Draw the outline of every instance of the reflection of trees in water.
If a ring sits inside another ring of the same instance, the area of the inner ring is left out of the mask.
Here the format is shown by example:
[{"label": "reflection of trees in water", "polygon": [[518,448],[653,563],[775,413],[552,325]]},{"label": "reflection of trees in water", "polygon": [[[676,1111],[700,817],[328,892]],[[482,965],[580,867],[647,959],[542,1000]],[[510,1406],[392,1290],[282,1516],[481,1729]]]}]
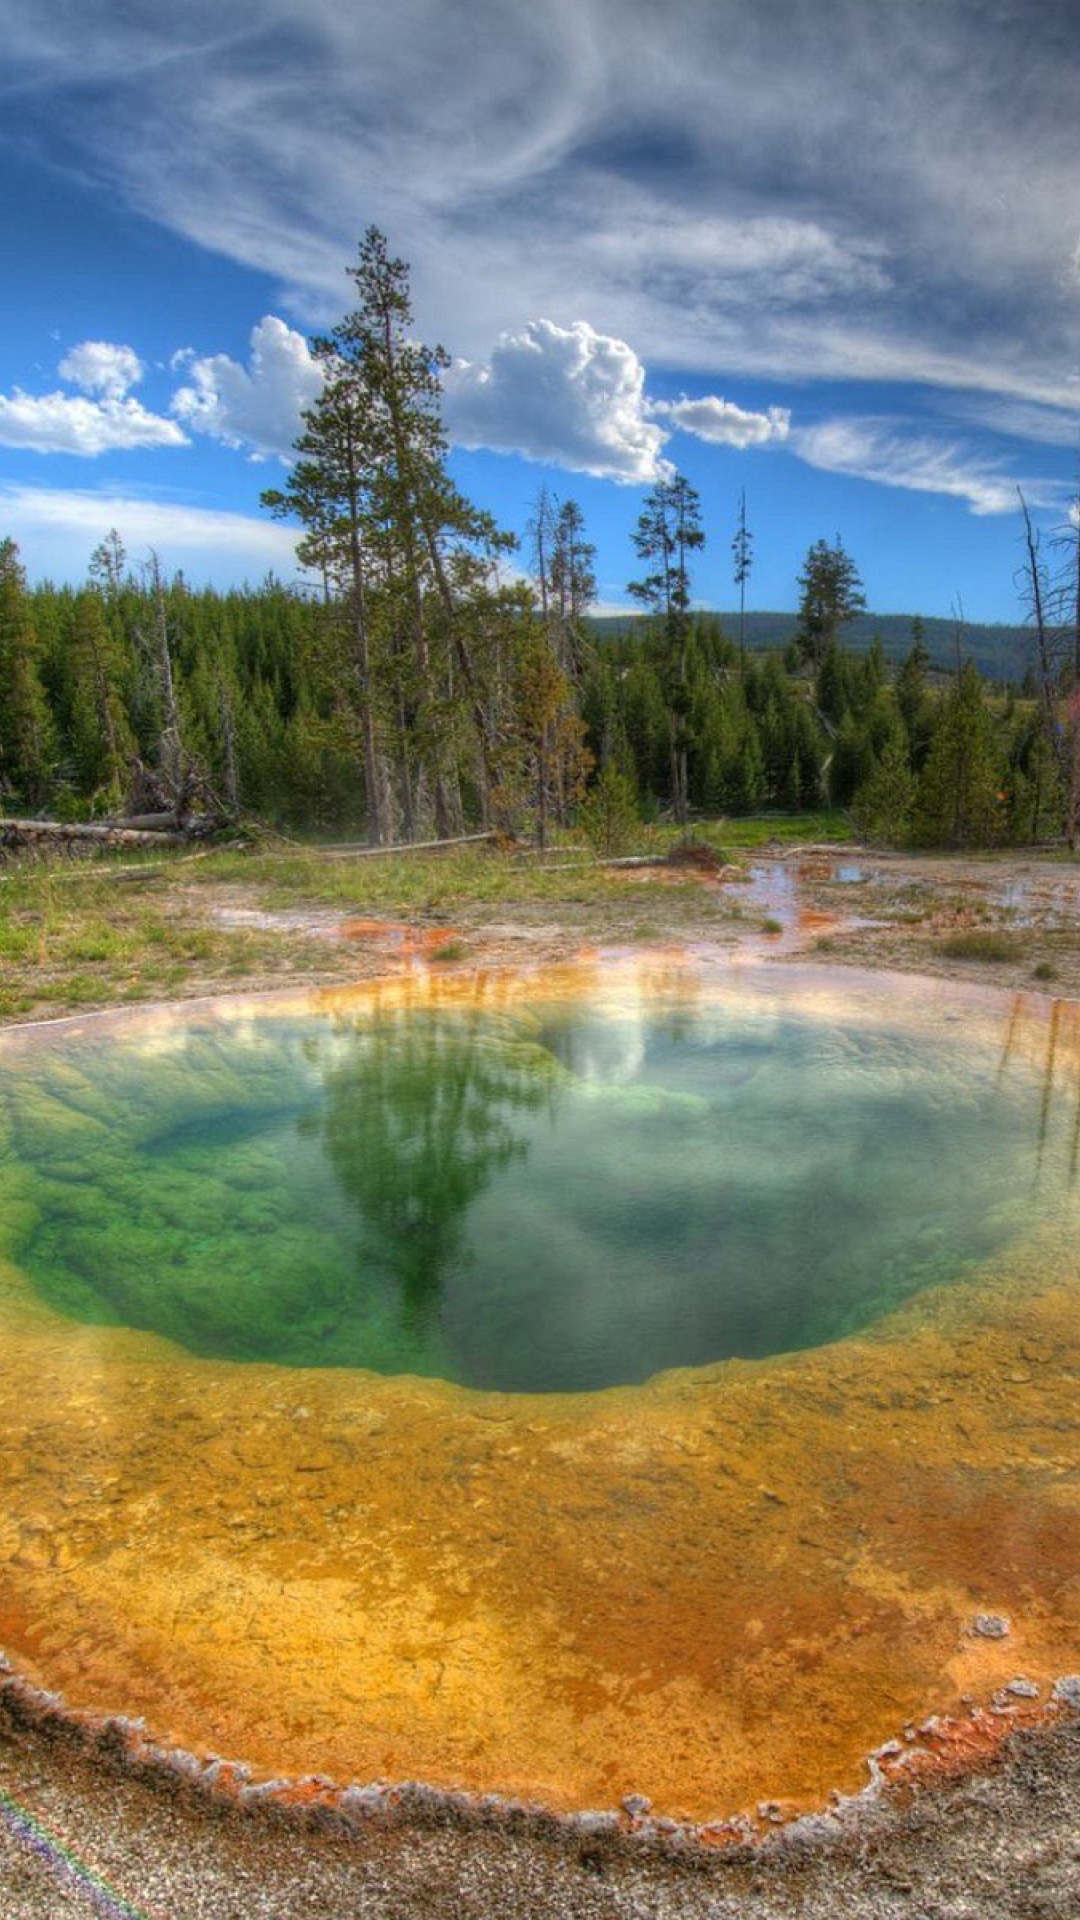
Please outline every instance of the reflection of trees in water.
[{"label": "reflection of trees in water", "polygon": [[661,1040],[673,1049],[701,1039],[702,983],[683,967],[656,963],[639,970],[634,993],[607,1001],[595,994],[547,1011],[540,1022],[539,1037],[561,1066],[579,1080],[616,1086],[633,1081],[643,1068],[650,1045]]},{"label": "reflection of trees in water", "polygon": [[437,1015],[407,1008],[355,1029],[355,1050],[324,1072],[324,1108],[315,1123],[341,1188],[358,1209],[375,1259],[399,1281],[406,1324],[416,1331],[435,1317],[448,1267],[460,1253],[468,1209],[496,1171],[528,1153],[527,1143],[513,1125],[512,1115],[553,1105],[557,1092],[551,1057],[500,1032],[480,1009]]},{"label": "reflection of trees in water", "polygon": [[1070,1184],[1074,1184],[1080,1171],[1080,1010],[1074,1003],[1054,999],[1044,1028],[1039,1009],[1021,992],[1014,996],[1004,1036],[996,1083],[1000,1087],[1012,1062],[1035,1069],[1041,1082],[1037,1133],[1035,1175],[1036,1187],[1042,1174],[1052,1131],[1052,1111],[1056,1103],[1063,1109],[1058,1124],[1068,1129],[1068,1175]]}]

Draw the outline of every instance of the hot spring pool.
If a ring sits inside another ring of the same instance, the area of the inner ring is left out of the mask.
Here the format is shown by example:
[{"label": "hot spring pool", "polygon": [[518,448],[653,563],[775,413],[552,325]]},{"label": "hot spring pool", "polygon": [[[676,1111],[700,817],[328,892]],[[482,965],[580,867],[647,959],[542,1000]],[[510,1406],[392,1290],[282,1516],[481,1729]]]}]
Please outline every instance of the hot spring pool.
[{"label": "hot spring pool", "polygon": [[500,1004],[497,995],[410,1004],[370,997],[351,1009],[185,1015],[157,1028],[85,1029],[11,1063],[0,1103],[8,1213],[0,1212],[0,1247],[60,1315],[160,1334],[200,1357],[435,1376],[481,1390],[578,1391],[639,1382],[662,1370],[810,1348],[858,1332],[923,1287],[953,1280],[1003,1246],[1066,1186],[1076,1158],[1045,1154],[1041,1073],[1017,1060],[1003,1070],[1001,1039],[947,1008],[927,1020],[887,998],[791,995],[763,977],[728,994],[594,992]]},{"label": "hot spring pool", "polygon": [[[863,1784],[867,1752],[938,1715],[1031,1698],[997,1691],[1019,1677],[1045,1701],[1053,1677],[1080,1669],[1080,1316],[1077,1311],[1080,1018],[1074,1005],[845,972],[727,965],[694,956],[436,980],[419,974],[348,991],[83,1020],[0,1034],[0,1645],[20,1672],[76,1709],[139,1716],[158,1743],[245,1761],[258,1775],[425,1781],[581,1809],[645,1793],[658,1811],[703,1820],[769,1801],[805,1808]],[[1000,1638],[979,1636],[979,1615],[1008,1623]]]}]

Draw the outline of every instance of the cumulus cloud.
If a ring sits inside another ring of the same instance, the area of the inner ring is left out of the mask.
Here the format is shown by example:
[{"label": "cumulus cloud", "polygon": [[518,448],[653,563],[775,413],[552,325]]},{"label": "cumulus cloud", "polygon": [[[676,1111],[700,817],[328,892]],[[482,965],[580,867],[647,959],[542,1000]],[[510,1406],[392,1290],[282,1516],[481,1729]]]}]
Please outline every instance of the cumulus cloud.
[{"label": "cumulus cloud", "polygon": [[189,382],[177,391],[170,406],[175,416],[193,430],[214,437],[233,448],[248,447],[258,456],[273,454],[289,458],[301,427],[301,413],[313,404],[321,388],[321,373],[310,353],[305,337],[276,316],[267,315],[252,329],[250,358],[247,368],[223,353],[201,358],[183,352],[173,358],[174,368],[185,363]]},{"label": "cumulus cloud", "polygon": [[91,458],[107,451],[184,446],[188,440],[177,422],[152,413],[130,395],[129,389],[143,376],[143,365],[131,347],[100,341],[86,341],[70,349],[58,365],[59,376],[82,391],[77,395],[58,390],[35,396],[17,387],[9,394],[0,394],[0,445],[48,454],[57,452]]},{"label": "cumulus cloud", "polygon": [[144,368],[139,356],[129,346],[101,341],[85,341],[69,350],[57,367],[60,377],[84,392],[110,400],[120,400],[143,378]]},{"label": "cumulus cloud", "polygon": [[0,444],[47,454],[63,453],[92,458],[106,451],[186,446],[186,435],[175,421],[153,414],[134,399],[113,397],[98,401],[57,391],[36,397],[16,388],[10,395],[0,395]]},{"label": "cumulus cloud", "polygon": [[1033,506],[1049,506],[1062,498],[1059,485],[1035,477],[1022,479],[998,463],[968,451],[958,443],[908,431],[889,420],[858,418],[830,419],[798,430],[791,438],[792,449],[810,465],[828,472],[852,476],[892,487],[947,496],[966,501],[972,514],[982,516],[1016,512],[1018,483]]},{"label": "cumulus cloud", "polygon": [[263,577],[269,569],[288,580],[296,576],[295,534],[272,520],[105,491],[8,486],[0,488],[0,521],[17,542],[31,578],[70,578],[73,553],[85,552],[87,558],[112,527],[117,527],[134,562],[152,547],[168,569],[182,567],[194,584],[203,581],[225,586]]},{"label": "cumulus cloud", "polygon": [[565,328],[540,318],[515,333],[503,333],[486,364],[456,362],[446,382],[446,422],[452,438],[462,446],[517,452],[534,461],[546,461],[625,484],[648,484],[671,473],[661,451],[669,435],[649,416],[643,365],[627,342],[601,334],[583,320]]},{"label": "cumulus cloud", "polygon": [[671,421],[673,427],[709,443],[745,449],[787,439],[790,432],[791,410],[773,405],[763,412],[744,409],[720,396],[708,395],[695,399],[683,398],[675,402],[653,402],[650,411]]},{"label": "cumulus cloud", "polygon": [[455,362],[446,384],[446,420],[451,437],[460,445],[513,452],[625,484],[645,485],[670,476],[675,469],[664,451],[676,429],[713,444],[742,450],[786,439],[790,431],[790,410],[775,406],[759,413],[715,395],[669,402],[650,399],[646,391],[646,367],[627,341],[602,333],[583,320],[566,327],[541,318],[512,333],[504,333],[486,362]]}]

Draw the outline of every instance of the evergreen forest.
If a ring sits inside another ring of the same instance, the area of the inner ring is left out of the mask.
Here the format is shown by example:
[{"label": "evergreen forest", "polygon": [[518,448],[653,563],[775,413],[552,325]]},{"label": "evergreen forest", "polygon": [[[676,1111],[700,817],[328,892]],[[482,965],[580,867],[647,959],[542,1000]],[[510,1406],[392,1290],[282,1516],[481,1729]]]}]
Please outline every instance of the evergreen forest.
[{"label": "evergreen forest", "polygon": [[[734,531],[705,527],[694,488],[678,473],[647,494],[627,560],[628,586],[641,617],[615,624],[593,620],[594,550],[578,503],[539,491],[528,527],[508,532],[463,497],[450,478],[440,402],[446,355],[415,340],[406,267],[371,228],[352,272],[357,305],[331,333],[312,342],[324,387],[306,417],[286,484],[263,495],[266,510],[298,526],[303,588],[268,580],[244,591],[196,590],[150,555],[133,564],[114,530],[93,554],[83,586],[27,585],[15,543],[0,539],[0,812],[78,821],[163,807],[179,819],[201,812],[318,834],[361,833],[373,844],[448,838],[488,829],[546,844],[557,830],[580,825],[605,852],[626,844],[636,820],[844,808],[862,836],[881,843],[960,847],[1076,838],[1080,802],[1080,614],[1076,531],[1060,553],[1045,554],[1025,512],[1030,646],[1009,681],[985,681],[956,630],[953,661],[934,664],[918,619],[902,658],[888,660],[879,638],[855,651],[844,637],[867,613],[862,579],[839,537],[810,547],[785,644],[764,652],[747,645],[744,610],[755,557],[744,497]],[[694,606],[694,567],[704,545],[730,544],[741,613],[725,624]]]}]

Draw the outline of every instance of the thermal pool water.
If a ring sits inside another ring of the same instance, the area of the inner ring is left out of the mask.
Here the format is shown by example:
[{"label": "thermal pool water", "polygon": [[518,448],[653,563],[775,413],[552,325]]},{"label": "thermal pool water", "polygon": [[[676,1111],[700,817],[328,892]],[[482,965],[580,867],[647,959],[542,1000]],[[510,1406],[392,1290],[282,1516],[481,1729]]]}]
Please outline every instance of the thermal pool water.
[{"label": "thermal pool water", "polygon": [[[1075,1240],[1080,1144],[1080,1027],[1074,1007],[914,981],[670,959],[436,980],[424,975],[298,999],[223,1003],[0,1035],[0,1642],[19,1669],[75,1706],[144,1716],[156,1737],[281,1773],[399,1779],[521,1793],[559,1807],[611,1804],[630,1790],[699,1821],[769,1800],[802,1807],[862,1783],[865,1754],[903,1728],[1023,1677],[1041,1686],[1076,1663],[1079,1583]],[[979,1613],[1009,1621],[998,1640],[972,1631]]]}]

